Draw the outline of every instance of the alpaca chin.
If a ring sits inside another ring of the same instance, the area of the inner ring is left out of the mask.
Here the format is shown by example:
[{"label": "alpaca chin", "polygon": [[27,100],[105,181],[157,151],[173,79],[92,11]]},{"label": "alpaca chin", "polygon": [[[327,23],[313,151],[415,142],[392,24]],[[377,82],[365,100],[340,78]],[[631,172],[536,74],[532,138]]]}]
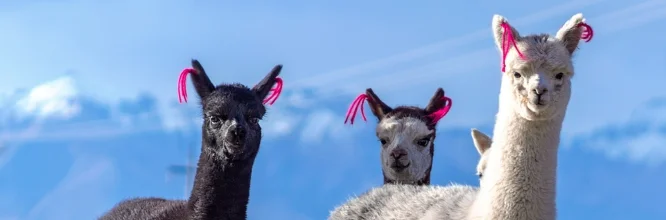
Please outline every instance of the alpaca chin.
[{"label": "alpaca chin", "polygon": [[397,171],[393,169],[387,169],[387,176],[396,181],[397,182],[409,183],[413,182],[417,182],[417,180],[419,180],[425,176],[422,174],[416,173],[414,169],[410,169],[411,166],[398,171]]}]

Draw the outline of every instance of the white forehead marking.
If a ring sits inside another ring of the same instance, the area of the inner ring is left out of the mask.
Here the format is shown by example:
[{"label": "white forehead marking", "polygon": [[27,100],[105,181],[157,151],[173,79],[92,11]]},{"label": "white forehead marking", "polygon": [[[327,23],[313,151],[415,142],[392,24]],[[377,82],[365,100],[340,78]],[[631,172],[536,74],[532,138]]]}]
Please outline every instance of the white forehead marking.
[{"label": "white forehead marking", "polygon": [[407,117],[397,119],[394,117],[384,119],[379,123],[378,128],[378,132],[381,134],[394,136],[398,133],[405,133],[402,135],[413,137],[419,135],[428,135],[432,132],[424,122],[418,119]]}]

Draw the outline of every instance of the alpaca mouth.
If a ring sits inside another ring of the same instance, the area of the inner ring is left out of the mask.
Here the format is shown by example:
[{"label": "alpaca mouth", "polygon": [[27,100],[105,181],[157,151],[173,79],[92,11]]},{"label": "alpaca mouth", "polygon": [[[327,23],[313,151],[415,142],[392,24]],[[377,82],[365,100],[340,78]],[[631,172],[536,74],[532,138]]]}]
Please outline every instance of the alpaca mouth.
[{"label": "alpaca mouth", "polygon": [[235,141],[229,140],[224,140],[224,145],[232,149],[242,149],[244,146],[244,142]]},{"label": "alpaca mouth", "polygon": [[533,100],[529,102],[528,102],[526,107],[530,110],[536,113],[539,112],[540,112],[548,108],[549,108],[548,102],[546,102],[542,100]]},{"label": "alpaca mouth", "polygon": [[410,166],[411,163],[408,162],[407,164],[403,164],[399,162],[395,162],[393,163],[392,163],[390,167],[395,171],[399,172],[404,170],[405,169]]},{"label": "alpaca mouth", "polygon": [[547,104],[543,99],[536,97],[532,98],[531,98],[528,103],[533,106],[538,108],[545,107]]}]

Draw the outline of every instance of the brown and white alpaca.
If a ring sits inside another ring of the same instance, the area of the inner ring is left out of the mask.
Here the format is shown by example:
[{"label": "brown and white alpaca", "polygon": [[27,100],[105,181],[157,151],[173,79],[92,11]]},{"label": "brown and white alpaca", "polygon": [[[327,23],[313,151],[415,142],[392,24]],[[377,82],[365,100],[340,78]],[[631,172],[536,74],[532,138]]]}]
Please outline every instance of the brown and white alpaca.
[{"label": "brown and white alpaca", "polygon": [[499,98],[499,108],[494,129],[491,149],[488,153],[487,166],[478,188],[458,185],[442,186],[388,185],[374,189],[359,197],[352,199],[332,212],[328,219],[473,219],[552,220],[556,218],[555,190],[556,182],[557,153],[562,124],[570,97],[571,82],[574,72],[572,57],[581,39],[588,40],[592,38],[592,30],[585,22],[582,14],[576,14],[568,20],[555,36],[545,34],[521,36],[502,16],[494,15],[492,26],[496,44],[502,53],[502,80]]},{"label": "brown and white alpaca", "polygon": [[[235,220],[246,219],[246,212],[249,199],[251,176],[254,162],[260,147],[262,134],[259,122],[264,116],[266,112],[265,104],[270,104],[276,100],[280,93],[282,86],[282,81],[278,76],[281,70],[281,65],[275,66],[258,84],[251,88],[239,83],[214,85],[210,80],[200,63],[196,60],[192,60],[192,68],[185,69],[181,75],[178,86],[179,96],[183,95],[186,101],[187,94],[185,88],[186,77],[189,73],[201,101],[203,118],[202,131],[202,145],[197,170],[191,195],[188,200],[169,200],[161,198],[138,198],[126,200],[119,203],[104,215],[99,220],[136,220],[141,219],[164,220],[178,220],[182,219],[201,220]],[[277,87],[272,89],[273,85]]]},{"label": "brown and white alpaca", "polygon": [[384,184],[402,184],[429,185],[434,151],[434,142],[436,135],[436,126],[439,120],[447,114],[451,107],[451,99],[446,97],[442,88],[438,88],[425,109],[414,106],[398,106],[393,108],[384,103],[369,87],[364,94],[359,95],[349,108],[345,124],[350,118],[352,125],[359,106],[364,120],[365,116],[363,109],[363,101],[367,100],[372,112],[377,118],[376,134],[381,145],[380,154]]}]

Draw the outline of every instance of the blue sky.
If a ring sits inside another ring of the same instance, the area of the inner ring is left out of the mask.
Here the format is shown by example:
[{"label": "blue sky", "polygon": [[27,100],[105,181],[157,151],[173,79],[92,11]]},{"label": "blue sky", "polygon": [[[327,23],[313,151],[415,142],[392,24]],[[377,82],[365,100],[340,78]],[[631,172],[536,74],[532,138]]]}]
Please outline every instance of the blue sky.
[{"label": "blue sky", "polygon": [[284,93],[261,122],[266,136],[254,167],[249,219],[324,219],[334,206],[381,183],[379,146],[374,135],[375,119],[349,126],[343,125],[345,110],[358,93],[371,86],[386,103],[424,106],[437,88],[442,86],[455,103],[449,115],[440,122],[433,171],[433,184],[463,183],[478,184],[473,170],[478,159],[468,132],[474,126],[490,134],[497,107],[500,56],[491,40],[490,24],[493,14],[502,14],[523,34],[544,32],[553,34],[570,16],[581,11],[596,32],[592,42],[581,44],[575,59],[576,75],[573,81],[573,95],[564,124],[558,171],[558,214],[561,219],[666,219],[666,211],[661,205],[666,192],[666,92],[662,87],[666,79],[666,0],[579,0],[564,2],[478,1],[459,3],[436,1],[405,2],[367,1],[248,1],[240,2],[155,0],[135,1],[36,0],[30,1],[0,1],[1,78],[0,83],[0,220],[48,220],[94,219],[122,199],[139,196],[184,197],[184,176],[167,174],[168,166],[187,163],[187,147],[195,146],[198,155],[200,115],[196,102],[177,104],[176,83],[179,71],[194,57],[202,62],[214,82],[238,82],[253,85],[275,64],[283,63]]}]

